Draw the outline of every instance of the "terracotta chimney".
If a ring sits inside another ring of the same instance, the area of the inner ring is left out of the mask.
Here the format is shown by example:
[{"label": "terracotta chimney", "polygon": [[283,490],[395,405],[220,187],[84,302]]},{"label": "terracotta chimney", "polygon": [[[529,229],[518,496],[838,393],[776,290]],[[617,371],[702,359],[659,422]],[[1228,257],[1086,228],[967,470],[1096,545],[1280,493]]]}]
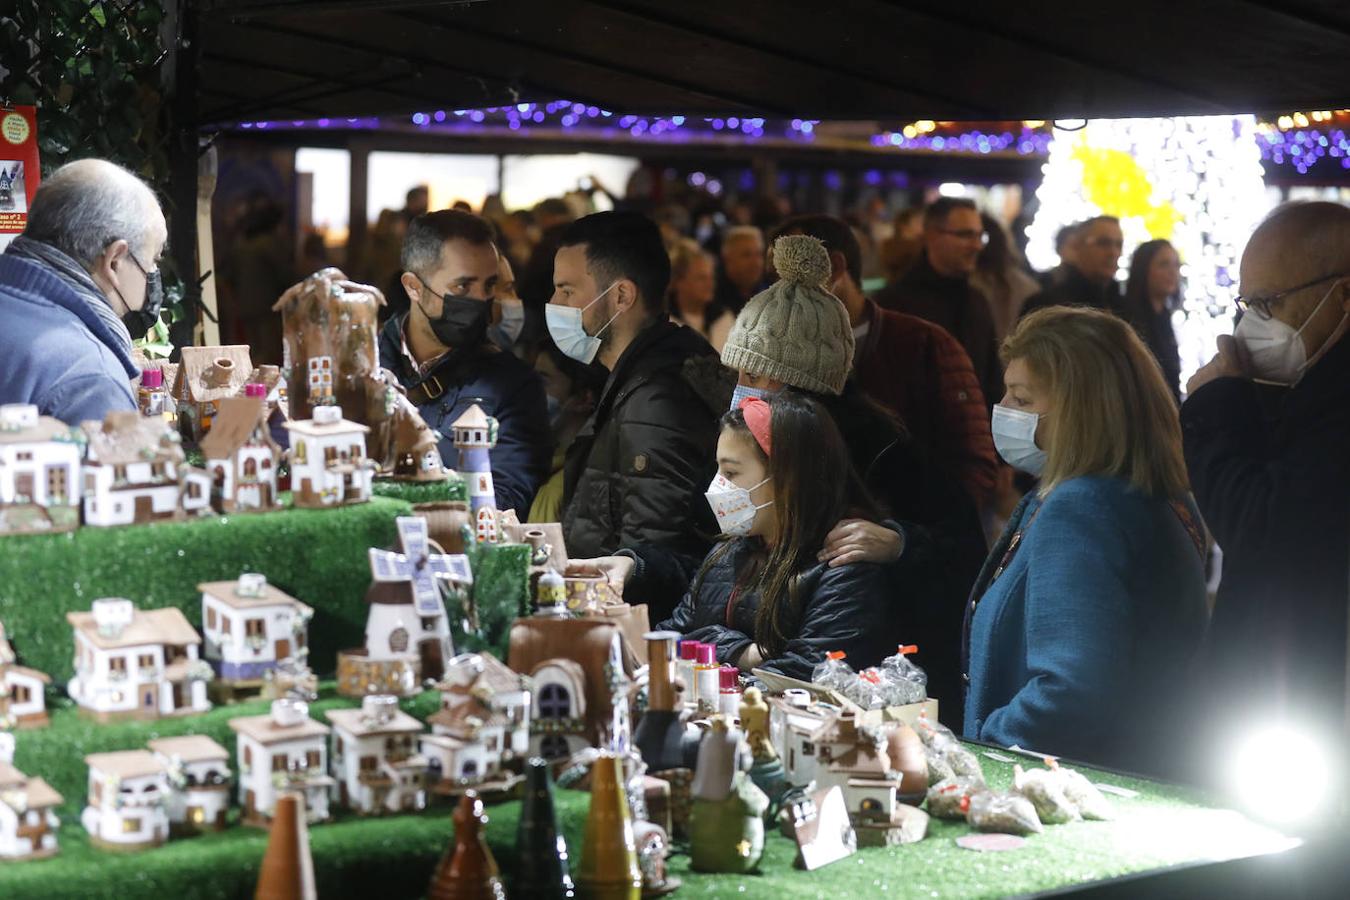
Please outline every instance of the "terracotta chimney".
[{"label": "terracotta chimney", "polygon": [[222,357],[216,359],[204,374],[204,382],[207,387],[212,388],[227,387],[230,383],[234,368],[234,364],[230,359]]}]

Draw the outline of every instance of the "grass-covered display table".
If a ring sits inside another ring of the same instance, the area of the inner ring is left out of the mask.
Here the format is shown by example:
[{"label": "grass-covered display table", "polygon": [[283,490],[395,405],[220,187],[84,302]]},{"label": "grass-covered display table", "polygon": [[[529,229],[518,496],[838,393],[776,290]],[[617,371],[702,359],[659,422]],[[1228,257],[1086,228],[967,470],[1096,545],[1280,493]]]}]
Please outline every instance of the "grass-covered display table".
[{"label": "grass-covered display table", "polygon": [[[1051,826],[1013,853],[981,854],[960,849],[953,839],[969,832],[964,824],[933,820],[928,839],[907,847],[868,850],[812,874],[791,868],[796,845],[774,832],[769,836],[759,874],[744,876],[694,874],[683,854],[673,857],[670,870],[685,882],[679,896],[769,898],[975,897],[1046,891],[1161,868],[1277,851],[1288,845],[1282,837],[1233,813],[1208,807],[1183,790],[1114,774],[1093,773],[1094,780],[1139,791],[1138,798],[1116,799],[1117,821]],[[223,833],[177,840],[140,854],[112,854],[91,847],[77,821],[86,794],[85,753],[139,747],[152,737],[189,733],[207,734],[234,752],[228,718],[264,712],[267,704],[254,701],[191,718],[94,726],[69,707],[55,710],[50,729],[20,733],[15,763],[26,772],[44,775],[65,797],[60,855],[52,859],[0,866],[0,898],[250,898],[267,840],[264,832],[233,824]],[[453,829],[449,807],[436,807],[419,814],[363,819],[342,812],[335,821],[311,827],[311,845],[320,897],[378,897],[384,900],[420,897]],[[515,859],[516,802],[489,806],[488,839],[506,878],[527,862]],[[589,795],[562,790],[557,798],[561,822],[575,861],[579,855]],[[1011,765],[980,756],[991,787],[1009,786]],[[423,718],[435,710],[439,697],[428,693],[403,701],[404,710]],[[352,705],[325,686],[324,696],[310,708],[318,720],[324,709]]]}]

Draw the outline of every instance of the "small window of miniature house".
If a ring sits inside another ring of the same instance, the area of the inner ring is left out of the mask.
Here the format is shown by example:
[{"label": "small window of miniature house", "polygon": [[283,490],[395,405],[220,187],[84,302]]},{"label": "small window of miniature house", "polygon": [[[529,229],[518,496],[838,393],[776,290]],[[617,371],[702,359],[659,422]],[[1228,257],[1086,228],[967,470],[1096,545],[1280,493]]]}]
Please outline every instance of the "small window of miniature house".
[{"label": "small window of miniature house", "polygon": [[125,834],[133,834],[139,832],[141,828],[142,819],[138,816],[124,816],[122,820],[122,832]]},{"label": "small window of miniature house", "polygon": [[285,772],[287,768],[287,763],[288,759],[287,755],[283,753],[279,753],[272,757],[272,772]]},{"label": "small window of miniature house", "polygon": [[272,469],[272,461],[269,455],[262,458],[260,465],[262,470],[266,471]]},{"label": "small window of miniature house", "polygon": [[882,805],[880,801],[875,798],[870,797],[862,799],[859,809],[862,814],[879,814],[882,810]]},{"label": "small window of miniature house", "polygon": [[12,701],[19,703],[26,703],[30,701],[32,696],[30,687],[16,684],[11,689]]},{"label": "small window of miniature house", "polygon": [[249,457],[245,459],[243,470],[244,476],[252,478],[257,476],[257,461],[254,457]]},{"label": "small window of miniature house", "polygon": [[475,776],[478,770],[477,761],[472,759],[467,759],[462,765],[460,774],[462,778],[470,778]]},{"label": "small window of miniature house", "polygon": [[305,441],[301,440],[295,443],[293,448],[294,460],[297,464],[304,464],[306,461],[306,445]]},{"label": "small window of miniature house", "polygon": [[319,750],[309,750],[306,755],[306,764],[309,769],[316,770],[321,768],[321,755]]},{"label": "small window of miniature house", "polygon": [[208,606],[206,613],[206,626],[208,629],[215,630],[217,623],[216,608]]},{"label": "small window of miniature house", "polygon": [[541,718],[563,719],[569,717],[571,712],[571,699],[570,692],[562,684],[550,683],[541,687],[539,694],[539,706]]},{"label": "small window of miniature house", "polygon": [[395,629],[390,633],[388,641],[390,652],[402,653],[407,651],[409,640],[409,636],[406,629],[401,627]]},{"label": "small window of miniature house", "polygon": [[109,660],[109,668],[114,677],[121,676],[125,676],[127,669],[127,661],[125,657],[111,657]]},{"label": "small window of miniature house", "polygon": [[546,735],[541,739],[540,752],[545,759],[557,759],[567,757],[570,753],[566,739],[560,735]]}]

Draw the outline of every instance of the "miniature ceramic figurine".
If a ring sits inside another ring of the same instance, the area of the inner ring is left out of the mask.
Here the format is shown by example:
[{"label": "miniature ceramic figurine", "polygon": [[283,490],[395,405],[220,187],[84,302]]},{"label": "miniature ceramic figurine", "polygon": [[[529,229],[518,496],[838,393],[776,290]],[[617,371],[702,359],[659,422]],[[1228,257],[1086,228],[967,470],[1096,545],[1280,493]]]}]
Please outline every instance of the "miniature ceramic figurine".
[{"label": "miniature ceramic figurine", "polygon": [[5,404],[0,407],[0,535],[12,533],[66,531],[78,528],[81,493],[82,448],[79,431],[54,418],[40,415],[37,407],[30,404]]},{"label": "miniature ceramic figurine", "polygon": [[534,757],[526,763],[524,792],[517,832],[516,849],[522,864],[511,884],[513,894],[543,900],[570,900],[578,895],[570,874],[570,864],[566,842],[559,829],[556,816],[552,778],[548,762]]},{"label": "miniature ceramic figurine", "polygon": [[794,865],[809,872],[852,855],[857,849],[856,835],[851,823],[841,790],[837,785],[825,790],[816,792],[788,805],[783,814],[790,817],[789,828],[798,845],[798,853]]},{"label": "miniature ceramic figurine", "polygon": [[57,830],[60,824],[54,810],[63,802],[63,798],[40,777],[28,777],[7,762],[0,761],[0,860],[36,859],[55,855],[58,851]]},{"label": "miniature ceramic figurine", "polygon": [[537,614],[559,618],[570,618],[571,614],[567,607],[567,600],[565,584],[563,578],[556,570],[549,568],[541,575],[536,584],[535,607]]},{"label": "miniature ceramic figurine", "polygon": [[750,753],[739,730],[731,729],[719,714],[712,719],[713,726],[700,745],[693,789],[693,806],[690,827],[690,852],[692,869],[702,872],[748,873],[758,865],[764,846],[764,814],[768,807],[768,797],[749,779]]},{"label": "miniature ceramic figurine", "polygon": [[506,896],[495,860],[487,844],[484,829],[488,820],[480,798],[470,790],[461,798],[453,817],[455,826],[452,844],[443,855],[434,872],[427,892],[427,900],[505,900]]},{"label": "miniature ceramic figurine", "polygon": [[454,444],[459,450],[458,471],[467,484],[476,539],[479,543],[497,543],[499,536],[496,505],[490,462],[490,450],[496,443],[498,432],[497,419],[486,415],[480,406],[473,404],[452,424]]},{"label": "miniature ceramic figurine", "polygon": [[393,480],[419,482],[444,482],[456,474],[444,466],[438,446],[438,434],[427,425],[414,405],[400,391],[392,391],[395,407],[389,426],[390,434],[389,453],[382,466]]},{"label": "miniature ceramic figurine", "polygon": [[197,446],[212,428],[223,400],[240,395],[253,369],[248,345],[228,345],[212,347],[184,346],[181,350],[181,359],[171,391],[179,416],[179,430],[184,441]]},{"label": "miniature ceramic figurine", "polygon": [[428,759],[430,790],[438,794],[454,796],[471,786],[482,796],[509,790],[520,780],[505,767],[528,753],[531,697],[529,679],[509,669],[487,652],[457,656],[449,661],[441,688],[442,707],[427,719],[433,734],[421,736],[422,752]]},{"label": "miniature ceramic figurine", "polygon": [[245,386],[246,395],[222,399],[211,431],[200,441],[200,449],[212,481],[212,504],[218,513],[234,513],[275,509],[280,506],[277,494],[277,474],[282,452],[268,429],[268,408],[263,385],[250,383]]},{"label": "miniature ceramic figurine", "polygon": [[[904,758],[892,761],[889,754],[888,732],[881,728],[859,727],[854,711],[846,710],[830,718],[811,738],[817,767],[816,782],[821,789],[837,786],[841,788],[861,846],[893,845],[921,840],[927,830],[927,814],[914,807],[902,804],[898,796],[903,787],[909,793],[927,788],[927,771],[921,755],[902,740],[897,746],[907,748]],[[897,764],[906,768],[897,772]]]},{"label": "miniature ceramic figurine", "polygon": [[291,445],[288,456],[290,462],[293,503],[299,508],[320,508],[364,502],[370,500],[372,478],[375,465],[366,455],[365,436],[369,430],[367,426],[343,418],[339,406],[316,406],[310,419],[291,420],[284,425],[290,434]]},{"label": "miniature ceramic figurine", "polygon": [[169,839],[169,824],[166,808],[169,789],[165,767],[157,757],[145,749],[87,755],[89,792],[88,803],[81,814],[81,822],[95,846],[112,850],[140,850],[158,846]]},{"label": "miniature ceramic figurine", "polygon": [[231,776],[228,750],[203,734],[153,739],[147,745],[165,769],[169,792],[166,798],[166,808],[171,830],[175,834],[191,834],[225,829],[230,799],[229,795]]},{"label": "miniature ceramic figurine", "polygon": [[45,686],[51,682],[50,676],[36,670],[18,665],[16,656],[6,634],[3,623],[0,623],[0,731],[15,728],[45,727],[49,721],[45,703]]},{"label": "miniature ceramic figurine", "polygon": [[638,864],[642,877],[642,898],[651,898],[663,896],[675,892],[683,883],[668,874],[669,836],[665,829],[647,819],[633,823]]},{"label": "miniature ceramic figurine", "polygon": [[200,584],[205,657],[216,668],[218,688],[226,690],[234,697],[260,691],[267,673],[308,645],[307,629],[314,609],[268,583],[264,574],[244,573],[236,580]]},{"label": "miniature ceramic figurine", "polygon": [[649,671],[647,708],[639,722],[634,735],[634,743],[649,769],[656,770],[693,766],[698,755],[699,735],[697,727],[682,721],[674,683],[675,648],[680,636],[678,632],[658,632],[646,633]]},{"label": "miniature ceramic figurine", "polygon": [[363,815],[422,810],[426,804],[425,782],[428,760],[418,752],[418,738],[422,731],[422,722],[398,709],[396,697],[388,695],[364,696],[360,709],[328,709],[324,714],[333,727],[332,762],[338,781],[338,803]]},{"label": "miniature ceramic figurine", "polygon": [[631,681],[639,664],[619,620],[606,617],[562,618],[543,613],[516,620],[510,631],[508,664],[512,670],[530,676],[534,711],[530,724],[531,742],[530,753],[552,761],[566,759],[584,748],[603,746],[603,735],[613,734],[620,674]]},{"label": "miniature ceramic figurine", "polygon": [[603,753],[595,762],[591,777],[591,800],[585,829],[581,863],[577,881],[583,896],[639,900],[643,883],[638,861],[632,819],[622,781],[622,766],[619,757]]},{"label": "miniature ceramic figurine", "polygon": [[317,900],[313,863],[310,851],[303,796],[293,793],[285,793],[277,799],[274,818],[270,827],[270,834],[254,896],[256,900]]},{"label": "miniature ceramic figurine", "polygon": [[229,719],[228,725],[237,734],[238,794],[244,823],[265,827],[273,812],[277,796],[288,790],[304,795],[307,819],[311,824],[329,818],[329,792],[336,782],[327,774],[326,741],[330,728],[308,717],[308,704],[297,700],[281,699],[272,702],[270,714]]},{"label": "miniature ceramic figurine", "polygon": [[68,692],[85,714],[103,722],[123,718],[147,718],[203,712],[209,709],[206,683],[212,676],[211,666],[197,657],[201,638],[178,608],[138,610],[126,598],[95,599],[92,612],[74,612],[65,614],[75,633],[74,677],[68,684]]},{"label": "miniature ceramic figurine", "polygon": [[428,537],[426,520],[415,515],[396,519],[403,553],[370,548],[369,557],[373,581],[365,596],[369,605],[365,647],[338,653],[338,692],[348,696],[362,696],[372,693],[412,694],[419,690],[422,681],[439,679],[452,652],[449,621],[442,595],[442,581],[464,585],[473,583],[467,556],[441,553]]},{"label": "miniature ceramic figurine", "polygon": [[776,808],[787,788],[786,773],[770,739],[770,709],[758,687],[750,687],[743,693],[739,709],[740,724],[746,735],[753,761],[750,773],[751,779],[771,800],[771,811]]},{"label": "miniature ceramic figurine", "polygon": [[205,471],[186,465],[180,437],[161,420],[145,418],[132,411],[109,412],[102,422],[85,422],[82,426],[88,441],[83,469],[83,520],[85,525],[94,527],[140,524],[166,519],[181,519],[187,515],[210,513],[211,478]]}]

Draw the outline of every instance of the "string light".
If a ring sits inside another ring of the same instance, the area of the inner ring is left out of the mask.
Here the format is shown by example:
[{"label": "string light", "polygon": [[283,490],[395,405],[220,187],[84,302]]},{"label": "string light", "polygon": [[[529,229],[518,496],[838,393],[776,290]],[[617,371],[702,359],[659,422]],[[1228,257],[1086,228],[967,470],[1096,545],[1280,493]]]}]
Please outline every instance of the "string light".
[{"label": "string light", "polygon": [[1245,242],[1270,205],[1264,186],[1257,126],[1253,116],[1093,120],[1081,131],[1054,134],[1037,197],[1038,211],[1028,231],[1028,261],[1039,270],[1058,264],[1053,239],[1061,227],[1104,213],[1120,217],[1125,240],[1121,277],[1136,246],[1155,237],[1169,239],[1181,256],[1185,307],[1174,317],[1182,358],[1182,381],[1213,355],[1217,335],[1232,332],[1232,301],[1237,292],[1238,261]]}]

